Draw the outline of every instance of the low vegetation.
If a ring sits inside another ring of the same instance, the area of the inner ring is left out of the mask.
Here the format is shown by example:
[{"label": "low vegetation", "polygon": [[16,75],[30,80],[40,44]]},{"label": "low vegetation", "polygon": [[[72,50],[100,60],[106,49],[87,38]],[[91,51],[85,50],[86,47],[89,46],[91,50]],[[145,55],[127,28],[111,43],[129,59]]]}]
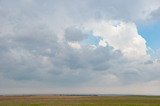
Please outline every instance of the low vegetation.
[{"label": "low vegetation", "polygon": [[160,97],[158,96],[0,96],[0,106],[160,106]]}]

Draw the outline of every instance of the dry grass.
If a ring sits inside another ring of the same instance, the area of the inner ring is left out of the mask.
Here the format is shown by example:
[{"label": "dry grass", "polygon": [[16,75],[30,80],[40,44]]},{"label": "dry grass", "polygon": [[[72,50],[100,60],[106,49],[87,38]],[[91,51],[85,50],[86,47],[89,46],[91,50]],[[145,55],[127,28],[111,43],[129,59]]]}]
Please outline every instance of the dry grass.
[{"label": "dry grass", "polygon": [[156,96],[0,96],[0,106],[160,106],[160,97]]}]

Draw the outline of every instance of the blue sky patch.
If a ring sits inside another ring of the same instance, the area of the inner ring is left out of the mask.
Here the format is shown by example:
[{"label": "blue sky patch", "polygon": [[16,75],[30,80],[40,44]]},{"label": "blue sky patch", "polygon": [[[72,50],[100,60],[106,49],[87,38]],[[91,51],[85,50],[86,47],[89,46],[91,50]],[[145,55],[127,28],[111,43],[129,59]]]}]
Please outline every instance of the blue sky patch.
[{"label": "blue sky patch", "polygon": [[147,42],[147,45],[153,49],[155,50],[160,48],[160,22],[156,22],[147,24],[138,25],[138,33],[143,37],[144,37]]},{"label": "blue sky patch", "polygon": [[100,37],[96,36],[94,36],[91,34],[90,34],[87,39],[83,40],[81,44],[84,45],[93,45],[98,46],[99,45]]}]

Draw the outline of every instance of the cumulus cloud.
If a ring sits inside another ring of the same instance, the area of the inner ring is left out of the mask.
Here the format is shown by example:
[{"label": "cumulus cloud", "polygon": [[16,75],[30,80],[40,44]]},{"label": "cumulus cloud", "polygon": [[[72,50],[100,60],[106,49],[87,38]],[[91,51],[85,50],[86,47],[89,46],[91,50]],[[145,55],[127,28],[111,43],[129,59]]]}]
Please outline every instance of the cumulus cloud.
[{"label": "cumulus cloud", "polygon": [[77,41],[78,42],[83,40],[87,38],[88,35],[87,34],[83,32],[79,29],[72,27],[71,28],[67,28],[65,32],[65,36],[66,40],[72,42],[76,42]]},{"label": "cumulus cloud", "polygon": [[[109,42],[107,43],[117,49],[120,49],[127,57],[136,59],[137,58],[142,58],[146,57],[147,59],[147,48],[145,39],[139,35],[135,24],[134,23],[130,23],[111,21],[105,21],[97,22],[93,21],[95,22],[90,22],[85,25],[87,30],[92,30],[94,35],[96,36],[100,36],[103,40],[99,43],[103,43],[101,42],[104,41]],[[107,44],[102,44],[105,45]],[[104,43],[106,42],[102,42]]]},{"label": "cumulus cloud", "polygon": [[157,21],[158,20],[159,22],[160,16],[160,7],[155,10],[156,11],[151,12],[150,17],[152,20]]},{"label": "cumulus cloud", "polygon": [[[141,93],[135,90],[136,88],[145,87],[149,85],[153,86],[155,90],[148,91],[153,94],[156,94],[159,87],[159,70],[160,62],[157,60],[153,60],[147,52],[148,48],[145,40],[142,36],[138,34],[137,28],[135,22],[142,20],[152,19],[150,17],[151,13],[158,8],[158,0],[151,1],[137,0],[133,2],[126,0],[122,2],[121,0],[115,0],[111,1],[107,0],[84,0],[80,1],[76,0],[71,1],[47,0],[49,1],[35,0],[21,0],[15,1],[1,0],[0,3],[0,76],[0,84],[1,94],[12,93],[16,90],[17,92],[21,90],[20,93],[50,93],[54,91],[57,93],[88,93],[88,89],[94,88],[89,93]],[[91,39],[91,37],[95,38],[97,39]]]}]

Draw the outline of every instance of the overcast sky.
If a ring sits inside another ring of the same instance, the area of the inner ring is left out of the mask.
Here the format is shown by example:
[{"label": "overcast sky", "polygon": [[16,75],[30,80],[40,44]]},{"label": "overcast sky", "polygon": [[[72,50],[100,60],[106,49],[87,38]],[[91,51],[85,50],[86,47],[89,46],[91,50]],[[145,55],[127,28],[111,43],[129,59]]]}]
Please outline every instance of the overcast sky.
[{"label": "overcast sky", "polygon": [[39,94],[70,93],[83,94],[87,93],[110,94],[131,94],[160,95],[160,16],[160,0],[0,0],[0,94]]}]

